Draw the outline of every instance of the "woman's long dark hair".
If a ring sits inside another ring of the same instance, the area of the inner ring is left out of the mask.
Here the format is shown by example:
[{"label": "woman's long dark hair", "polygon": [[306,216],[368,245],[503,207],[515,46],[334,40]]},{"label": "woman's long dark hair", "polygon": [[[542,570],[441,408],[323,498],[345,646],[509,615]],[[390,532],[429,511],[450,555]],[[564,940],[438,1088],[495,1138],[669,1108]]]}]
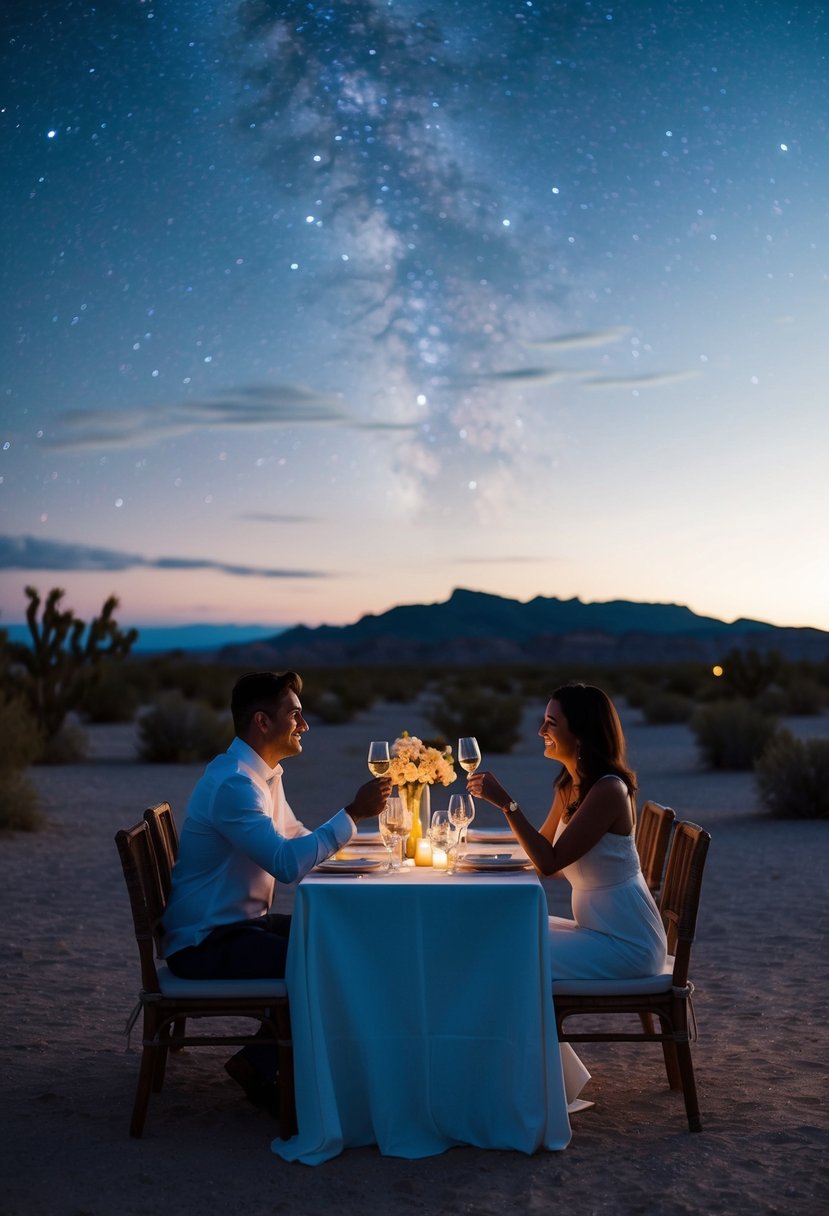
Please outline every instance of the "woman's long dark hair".
[{"label": "woman's long dark hair", "polygon": [[[578,741],[577,770],[580,802],[598,779],[608,774],[616,774],[626,785],[632,798],[637,788],[636,775],[628,766],[625,739],[616,709],[607,694],[597,687],[574,682],[563,685],[551,693],[551,699],[557,701],[563,711],[569,729]],[[567,803],[572,779],[564,767],[556,782]],[[571,801],[568,811],[575,809]]]}]

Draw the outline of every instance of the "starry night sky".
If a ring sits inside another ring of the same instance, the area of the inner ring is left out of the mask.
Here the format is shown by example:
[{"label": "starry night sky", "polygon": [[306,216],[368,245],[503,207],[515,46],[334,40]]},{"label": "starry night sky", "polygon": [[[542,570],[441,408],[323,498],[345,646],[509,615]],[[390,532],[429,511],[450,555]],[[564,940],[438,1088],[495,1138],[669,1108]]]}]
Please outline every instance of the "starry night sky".
[{"label": "starry night sky", "polygon": [[538,594],[685,603],[704,614],[829,627],[826,357],[829,271],[828,22],[824,3],[444,0],[431,8],[408,0],[342,0],[334,4],[239,0],[16,0],[3,6],[0,204],[4,306],[0,376],[0,619],[22,620],[24,585],[67,588],[67,604],[90,616],[114,590],[123,622],[341,623],[401,602],[442,600],[458,585],[526,599]]}]

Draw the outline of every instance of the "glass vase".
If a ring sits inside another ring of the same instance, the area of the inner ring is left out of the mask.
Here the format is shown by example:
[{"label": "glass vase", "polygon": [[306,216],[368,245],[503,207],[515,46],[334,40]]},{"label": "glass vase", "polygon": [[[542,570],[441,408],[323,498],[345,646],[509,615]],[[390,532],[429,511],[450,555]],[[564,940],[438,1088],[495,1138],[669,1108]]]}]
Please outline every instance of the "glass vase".
[{"label": "glass vase", "polygon": [[424,791],[427,787],[425,783],[415,782],[398,784],[399,793],[411,814],[411,827],[406,842],[406,858],[414,858],[417,842],[424,834],[424,828],[421,815],[421,807]]}]

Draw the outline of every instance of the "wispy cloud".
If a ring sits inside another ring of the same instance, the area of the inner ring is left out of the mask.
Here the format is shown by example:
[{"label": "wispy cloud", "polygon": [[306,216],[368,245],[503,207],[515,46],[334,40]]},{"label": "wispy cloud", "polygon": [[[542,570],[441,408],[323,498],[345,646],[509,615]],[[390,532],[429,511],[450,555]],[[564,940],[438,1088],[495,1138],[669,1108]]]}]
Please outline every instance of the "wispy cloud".
[{"label": "wispy cloud", "polygon": [[372,421],[351,423],[352,429],[373,431],[378,432],[411,432],[417,430],[422,424],[416,421],[410,422],[394,422]]},{"label": "wispy cloud", "polygon": [[506,383],[514,383],[520,386],[528,384],[553,384],[576,378],[588,373],[582,373],[576,370],[571,370],[556,368],[519,368],[499,371],[486,374],[481,379]]},{"label": "wispy cloud", "polygon": [[300,385],[257,385],[226,390],[213,398],[183,401],[165,406],[141,407],[124,410],[68,410],[56,415],[56,429],[45,437],[44,444],[50,449],[79,452],[92,450],[143,447],[159,441],[204,429],[260,428],[340,423],[348,423],[348,418],[334,398]]},{"label": "wispy cloud", "polygon": [[629,389],[660,387],[697,378],[700,373],[696,370],[691,369],[683,371],[647,374],[631,376],[605,377],[595,377],[581,381],[584,387],[593,390],[614,389],[618,388]]},{"label": "wispy cloud", "polygon": [[544,556],[511,554],[502,556],[494,555],[474,557],[461,557],[455,560],[454,564],[479,565],[530,564],[549,564],[553,562],[557,562],[561,559]]},{"label": "wispy cloud", "polygon": [[151,558],[123,551],[24,536],[18,537],[3,535],[0,539],[0,570],[95,571],[117,572],[135,568],[147,568],[167,570],[214,570],[236,576],[287,579],[306,579],[330,577],[327,572],[303,569],[257,567],[198,558],[170,557]]},{"label": "wispy cloud", "polygon": [[302,515],[297,515],[263,512],[246,512],[237,514],[236,518],[253,522],[283,524],[301,524],[322,522],[322,517]]},{"label": "wispy cloud", "polygon": [[529,348],[561,351],[602,347],[619,342],[632,332],[630,327],[620,326],[590,331],[576,332],[552,337],[548,339],[528,340],[522,340],[522,344]]}]

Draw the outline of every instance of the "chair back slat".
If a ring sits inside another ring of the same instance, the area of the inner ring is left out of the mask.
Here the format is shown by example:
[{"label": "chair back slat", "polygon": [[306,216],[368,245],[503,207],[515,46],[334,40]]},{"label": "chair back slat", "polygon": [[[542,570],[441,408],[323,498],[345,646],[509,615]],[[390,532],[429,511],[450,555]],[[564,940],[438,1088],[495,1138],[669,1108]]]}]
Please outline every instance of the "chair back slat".
[{"label": "chair back slat", "polygon": [[147,823],[143,820],[128,829],[120,830],[115,838],[127,886],[140,958],[143,988],[148,991],[160,991],[154,957],[161,957],[162,920],[166,904],[161,885],[151,836]]},{"label": "chair back slat", "polygon": [[697,824],[679,820],[675,826],[664,880],[659,900],[659,907],[668,940],[668,951],[675,956],[674,979],[676,984],[686,983],[691,946],[694,940],[703,873],[711,836]]},{"label": "chair back slat", "polygon": [[664,868],[676,813],[672,809],[649,800],[643,806],[637,817],[635,840],[641,868],[647,885],[652,894],[656,894],[660,889]]},{"label": "chair back slat", "polygon": [[146,809],[143,817],[148,826],[155,853],[161,886],[165,902],[170,897],[172,871],[178,856],[179,836],[171,805],[167,802],[163,802]]}]

